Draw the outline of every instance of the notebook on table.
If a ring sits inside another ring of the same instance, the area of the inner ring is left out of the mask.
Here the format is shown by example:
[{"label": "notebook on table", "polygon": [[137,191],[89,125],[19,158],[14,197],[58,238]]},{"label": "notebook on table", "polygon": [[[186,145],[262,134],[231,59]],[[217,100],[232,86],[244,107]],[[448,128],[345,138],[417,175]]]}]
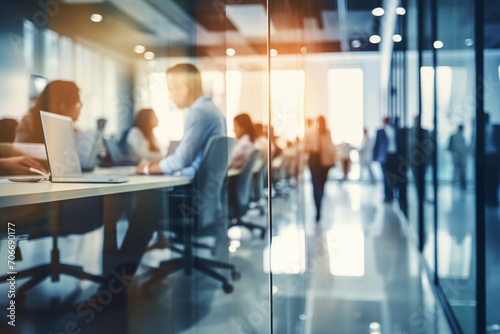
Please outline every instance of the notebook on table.
[{"label": "notebook on table", "polygon": [[83,175],[75,139],[72,118],[47,112],[41,111],[41,117],[48,163],[51,174],[50,180],[53,182],[61,182],[66,183],[70,182],[81,183],[120,183],[125,182],[129,179],[123,176],[111,175]]},{"label": "notebook on table", "polygon": [[115,139],[111,138],[104,138],[104,144],[109,157],[109,160],[102,163],[101,166],[134,166],[138,165],[138,161],[126,150],[124,153],[124,150],[120,145],[119,141]]}]

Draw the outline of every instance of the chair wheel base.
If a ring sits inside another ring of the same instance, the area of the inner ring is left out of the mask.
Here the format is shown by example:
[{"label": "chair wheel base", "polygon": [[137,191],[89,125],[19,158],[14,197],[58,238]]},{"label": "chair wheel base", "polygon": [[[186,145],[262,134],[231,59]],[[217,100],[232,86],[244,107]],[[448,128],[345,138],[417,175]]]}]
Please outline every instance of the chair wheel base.
[{"label": "chair wheel base", "polygon": [[234,289],[233,285],[229,284],[230,283],[226,283],[224,284],[223,285],[223,291],[226,293],[232,293]]},{"label": "chair wheel base", "polygon": [[231,273],[231,277],[233,281],[236,281],[240,279],[241,278],[241,274],[237,271],[232,271]]}]

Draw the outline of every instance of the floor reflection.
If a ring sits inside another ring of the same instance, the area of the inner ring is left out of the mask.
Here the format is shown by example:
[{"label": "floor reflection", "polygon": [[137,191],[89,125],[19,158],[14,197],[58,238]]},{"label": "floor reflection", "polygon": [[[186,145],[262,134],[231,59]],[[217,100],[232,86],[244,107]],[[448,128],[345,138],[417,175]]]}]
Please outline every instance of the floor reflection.
[{"label": "floor reflection", "polygon": [[[310,294],[311,312],[309,333],[450,333],[445,318],[436,302],[423,273],[418,253],[413,243],[408,237],[409,230],[395,204],[384,204],[380,195],[384,192],[380,185],[366,185],[354,183],[344,183],[340,185],[331,181],[327,185],[327,203],[320,225],[310,230],[308,242],[313,250],[311,259],[312,280]],[[335,267],[342,272],[335,276]],[[359,249],[364,249],[363,253],[359,255]]]},{"label": "floor reflection", "polygon": [[[270,258],[268,241],[253,236],[245,229],[230,231],[231,241],[226,255],[241,274],[241,279],[234,282],[234,292],[226,295],[215,280],[196,272],[189,278],[181,271],[159,280],[153,279],[153,268],[161,261],[174,255],[167,250],[153,250],[144,257],[137,276],[129,283],[125,293],[112,294],[109,303],[104,294],[99,295],[97,285],[68,279],[55,283],[48,281],[33,289],[29,294],[29,302],[22,314],[22,320],[14,333],[64,333],[68,324],[75,323],[82,333],[223,333],[269,333],[270,293],[274,299],[272,303],[274,334],[330,333],[355,334],[364,333],[449,333],[445,320],[424,278],[415,246],[408,240],[406,227],[397,208],[383,202],[381,185],[361,184],[349,181],[339,184],[331,181],[327,183],[324,211],[320,223],[315,223],[310,184],[306,180],[305,185],[289,189],[287,196],[273,198],[273,239]],[[90,271],[101,266],[91,261],[99,255],[100,231],[94,231],[80,240],[62,238],[68,262],[87,263]],[[46,254],[50,246],[27,242],[23,250],[25,255],[24,266],[48,259],[37,259],[35,254]],[[253,210],[244,218],[255,223],[266,224],[267,216]],[[126,222],[119,224],[119,235],[126,231]],[[199,256],[210,256],[207,250],[198,250]],[[1,285],[1,294],[6,293],[6,285]],[[305,200],[305,209],[297,204]],[[273,273],[271,282],[269,275],[270,266]],[[491,274],[500,277],[497,270]]]}]

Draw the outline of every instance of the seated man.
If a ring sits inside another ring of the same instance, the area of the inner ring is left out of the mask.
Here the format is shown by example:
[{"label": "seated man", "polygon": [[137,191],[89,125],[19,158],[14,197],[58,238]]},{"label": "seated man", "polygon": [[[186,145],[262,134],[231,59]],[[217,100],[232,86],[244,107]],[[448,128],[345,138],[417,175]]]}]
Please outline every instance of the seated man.
[{"label": "seated man", "polygon": [[201,78],[200,73],[196,67],[190,64],[179,64],[167,70],[167,85],[172,101],[180,108],[190,108],[186,120],[184,135],[175,153],[161,160],[153,162],[144,162],[137,166],[136,174],[172,174],[179,171],[181,175],[193,177],[198,169],[205,148],[208,141],[212,136],[221,135],[226,133],[225,119],[208,96],[203,96]]},{"label": "seated man", "polygon": [[[177,173],[184,176],[194,177],[198,169],[205,149],[209,139],[213,136],[226,134],[225,119],[209,97],[203,96],[200,71],[192,64],[179,64],[167,70],[167,86],[172,100],[180,108],[190,107],[186,120],[184,135],[179,145],[173,154],[161,160],[152,162],[144,162],[137,166],[136,173],[143,175],[156,174],[160,175],[165,174],[167,175]],[[151,238],[162,211],[163,202],[157,191],[144,191],[137,193],[136,206],[131,216],[129,228],[121,249],[120,253],[133,263],[132,268],[136,267]]]}]

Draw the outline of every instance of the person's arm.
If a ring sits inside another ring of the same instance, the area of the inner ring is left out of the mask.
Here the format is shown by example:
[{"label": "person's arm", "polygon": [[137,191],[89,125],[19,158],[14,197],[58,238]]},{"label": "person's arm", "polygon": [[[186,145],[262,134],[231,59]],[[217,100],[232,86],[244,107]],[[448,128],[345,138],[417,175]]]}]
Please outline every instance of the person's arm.
[{"label": "person's arm", "polygon": [[45,173],[48,173],[41,163],[33,158],[26,156],[13,156],[15,157],[0,158],[0,170],[25,173],[32,174],[34,173],[29,168],[34,168],[39,170]]},{"label": "person's arm", "polygon": [[162,175],[164,174],[160,168],[159,166],[160,160],[159,160],[151,162],[147,161],[141,162],[136,168],[136,174],[141,175]]},{"label": "person's arm", "polygon": [[380,131],[382,130],[378,130],[376,133],[376,137],[375,142],[373,149],[372,156],[374,160],[378,160],[378,154],[380,143]]},{"label": "person's arm", "polygon": [[210,121],[203,111],[199,110],[191,110],[187,117],[185,131],[182,139],[179,145],[173,154],[161,160],[159,164],[159,167],[163,174],[171,174],[191,165],[201,150],[208,138],[213,122]]}]

